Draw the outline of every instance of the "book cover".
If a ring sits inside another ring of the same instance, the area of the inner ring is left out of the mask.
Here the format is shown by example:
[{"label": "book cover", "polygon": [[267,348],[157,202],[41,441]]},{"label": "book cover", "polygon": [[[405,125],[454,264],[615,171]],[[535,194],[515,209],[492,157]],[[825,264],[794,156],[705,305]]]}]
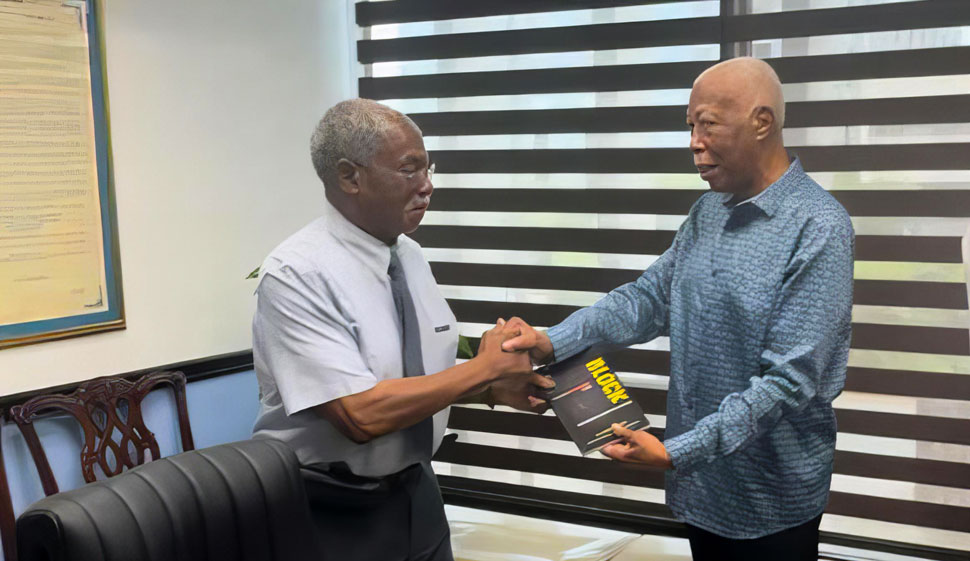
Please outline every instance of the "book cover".
[{"label": "book cover", "polygon": [[618,440],[611,427],[615,422],[633,430],[643,429],[650,425],[640,407],[630,395],[602,355],[591,350],[562,361],[552,364],[537,370],[542,374],[551,376],[556,383],[556,387],[544,393],[543,397],[548,400],[552,408],[584,456],[605,446]]}]

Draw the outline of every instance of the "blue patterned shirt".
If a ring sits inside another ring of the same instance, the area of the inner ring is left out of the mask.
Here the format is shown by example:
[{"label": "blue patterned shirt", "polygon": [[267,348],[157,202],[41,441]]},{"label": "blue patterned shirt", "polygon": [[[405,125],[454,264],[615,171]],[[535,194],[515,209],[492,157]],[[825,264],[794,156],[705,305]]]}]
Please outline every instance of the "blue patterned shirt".
[{"label": "blue patterned shirt", "polygon": [[731,207],[719,193],[706,192],[693,206],[669,249],[635,281],[617,288],[590,307],[578,311],[548,331],[558,360],[596,344],[630,345],[669,335],[671,357],[665,445],[675,468],[666,477],[666,501],[677,518],[730,539],[756,538],[801,524],[822,513],[829,496],[837,422],[831,403],[844,386],[851,328],[854,232],[847,212],[832,196],[807,176],[796,158],[786,172],[757,198]]}]

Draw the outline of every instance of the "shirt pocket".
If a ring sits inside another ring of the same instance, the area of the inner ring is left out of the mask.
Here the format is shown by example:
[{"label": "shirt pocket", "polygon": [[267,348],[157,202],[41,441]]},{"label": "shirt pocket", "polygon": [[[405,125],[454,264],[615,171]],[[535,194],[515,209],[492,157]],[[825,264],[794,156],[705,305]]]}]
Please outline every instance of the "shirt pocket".
[{"label": "shirt pocket", "polygon": [[423,298],[419,312],[419,322],[421,326],[422,349],[425,366],[427,373],[435,373],[455,365],[458,342],[458,324],[455,316],[442,296]]}]

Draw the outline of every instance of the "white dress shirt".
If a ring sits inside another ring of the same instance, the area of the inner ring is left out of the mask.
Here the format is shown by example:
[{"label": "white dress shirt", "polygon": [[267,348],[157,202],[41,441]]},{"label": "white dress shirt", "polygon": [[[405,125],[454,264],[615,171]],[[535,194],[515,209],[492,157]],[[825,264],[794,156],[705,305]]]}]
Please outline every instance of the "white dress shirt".
[{"label": "white dress shirt", "polygon": [[[324,215],[303,228],[274,249],[261,266],[257,308],[253,322],[253,347],[255,368],[260,387],[261,407],[253,435],[282,439],[292,447],[304,467],[323,469],[332,462],[343,461],[357,475],[375,477],[387,475],[429,458],[411,446],[400,431],[381,436],[365,444],[353,443],[310,409],[314,406],[373,388],[379,381],[403,377],[401,330],[387,274],[391,248],[348,221],[336,208],[326,201]],[[456,319],[439,290],[418,244],[402,234],[395,245],[417,313],[425,372],[430,375],[455,365],[458,335]],[[439,447],[448,419],[448,408],[434,415],[433,450]]]}]

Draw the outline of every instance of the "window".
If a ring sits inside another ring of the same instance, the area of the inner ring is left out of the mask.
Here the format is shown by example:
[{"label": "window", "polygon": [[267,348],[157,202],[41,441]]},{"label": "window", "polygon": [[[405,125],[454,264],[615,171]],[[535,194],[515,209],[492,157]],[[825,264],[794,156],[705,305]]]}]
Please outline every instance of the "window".
[{"label": "window", "polygon": [[[476,336],[498,317],[519,315],[539,326],[551,325],[637,275],[667,248],[693,202],[707,188],[693,169],[683,117],[695,75],[722,57],[747,54],[766,59],[782,77],[787,103],[786,143],[811,174],[850,210],[857,235],[853,349],[845,392],[836,402],[839,433],[830,505],[822,523],[824,552],[849,546],[948,558],[970,550],[970,349],[966,249],[970,220],[970,3],[964,1],[832,0],[616,1],[553,1],[433,2],[426,0],[358,2],[360,93],[410,114],[423,130],[438,167],[433,204],[415,238],[423,245],[433,270],[466,335]],[[564,503],[592,516],[596,508],[656,529],[668,519],[660,474],[632,474],[618,465],[579,457],[553,418],[461,407],[453,409],[451,425],[460,440],[442,451],[436,468],[445,488],[503,494],[522,504]],[[613,361],[656,427],[663,429],[668,367],[667,341],[662,339],[616,353]]]}]

